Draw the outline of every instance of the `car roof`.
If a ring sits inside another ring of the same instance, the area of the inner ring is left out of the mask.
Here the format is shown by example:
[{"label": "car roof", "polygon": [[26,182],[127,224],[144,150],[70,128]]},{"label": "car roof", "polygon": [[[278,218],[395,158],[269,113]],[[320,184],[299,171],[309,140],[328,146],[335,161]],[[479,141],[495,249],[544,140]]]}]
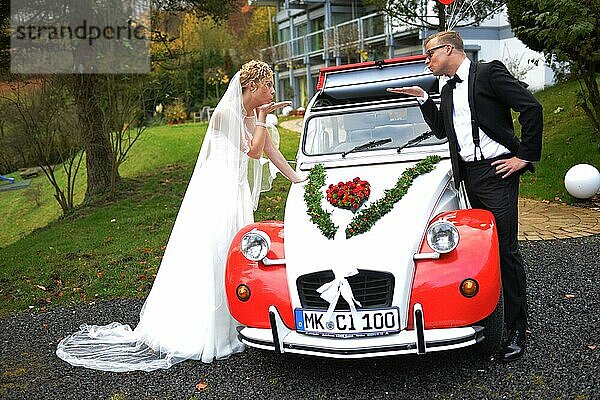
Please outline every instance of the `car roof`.
[{"label": "car roof", "polygon": [[368,100],[380,100],[392,98],[398,98],[398,94],[393,94],[386,91],[388,87],[419,86],[431,94],[438,92],[438,81],[424,65],[425,55],[400,58],[322,68],[320,72],[317,97],[329,105],[353,103]]}]

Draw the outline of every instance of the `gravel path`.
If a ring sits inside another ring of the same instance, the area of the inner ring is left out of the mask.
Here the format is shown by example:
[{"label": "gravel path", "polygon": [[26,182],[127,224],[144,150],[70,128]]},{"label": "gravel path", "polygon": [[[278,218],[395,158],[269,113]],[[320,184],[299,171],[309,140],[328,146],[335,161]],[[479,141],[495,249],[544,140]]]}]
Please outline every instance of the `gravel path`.
[{"label": "gravel path", "polygon": [[[237,399],[246,397],[252,399],[540,399],[600,399],[600,292],[598,286],[600,271],[600,235],[585,238],[521,243],[528,269],[531,332],[526,357],[515,363],[504,365],[494,360],[481,360],[463,351],[415,356],[345,361],[339,361],[288,355],[283,356],[252,349],[225,360],[206,365],[199,362],[185,362],[165,371],[121,373],[109,373],[71,367],[54,356],[56,343],[65,335],[75,330],[80,323],[108,323],[114,320],[135,325],[142,302],[132,300],[101,303],[39,313],[21,313],[0,321],[0,399]],[[206,382],[206,388],[200,391],[195,386],[201,381]]]}]

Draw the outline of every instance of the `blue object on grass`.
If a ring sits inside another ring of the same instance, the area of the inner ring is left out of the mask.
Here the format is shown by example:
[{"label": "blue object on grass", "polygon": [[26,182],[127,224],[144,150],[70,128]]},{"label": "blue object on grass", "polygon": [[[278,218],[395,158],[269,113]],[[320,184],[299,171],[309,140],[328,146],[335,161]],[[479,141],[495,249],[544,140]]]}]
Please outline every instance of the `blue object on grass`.
[{"label": "blue object on grass", "polygon": [[5,177],[1,175],[0,176],[0,180],[4,180],[10,182],[8,183],[12,183],[14,182],[14,178],[11,178]]}]

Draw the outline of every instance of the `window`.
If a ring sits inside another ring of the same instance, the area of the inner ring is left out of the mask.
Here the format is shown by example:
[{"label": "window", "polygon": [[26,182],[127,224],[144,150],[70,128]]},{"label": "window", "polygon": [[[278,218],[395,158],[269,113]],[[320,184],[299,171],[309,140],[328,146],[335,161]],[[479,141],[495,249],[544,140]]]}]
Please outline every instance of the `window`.
[{"label": "window", "polygon": [[294,27],[294,55],[301,55],[306,53],[305,38],[307,34],[307,25],[305,22],[304,24],[298,25]]},{"label": "window", "polygon": [[290,32],[290,28],[288,27],[284,28],[283,27],[280,31],[280,35],[281,39],[280,42],[282,43],[290,40],[291,38]]},{"label": "window", "polygon": [[[375,149],[395,148],[399,146],[429,130],[418,107],[399,107],[377,110],[371,110],[342,114],[318,116],[309,119],[305,142],[303,150],[306,155],[314,155],[340,153],[349,150],[356,146],[367,143],[372,140],[391,139],[390,142]],[[431,145],[443,142],[433,136],[422,142],[422,145]]]}]

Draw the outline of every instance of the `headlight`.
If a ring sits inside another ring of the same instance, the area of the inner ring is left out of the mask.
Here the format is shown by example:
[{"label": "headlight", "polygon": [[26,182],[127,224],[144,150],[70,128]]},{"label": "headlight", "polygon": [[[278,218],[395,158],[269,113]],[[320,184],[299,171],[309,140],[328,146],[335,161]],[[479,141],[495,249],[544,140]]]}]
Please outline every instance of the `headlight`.
[{"label": "headlight", "polygon": [[259,261],[266,257],[271,245],[271,241],[268,235],[264,232],[254,229],[243,236],[241,240],[241,250],[243,255],[248,259],[252,261]]},{"label": "headlight", "polygon": [[426,237],[429,245],[433,250],[439,253],[448,253],[455,249],[459,241],[459,233],[456,227],[451,223],[446,221],[440,220],[429,226]]}]

